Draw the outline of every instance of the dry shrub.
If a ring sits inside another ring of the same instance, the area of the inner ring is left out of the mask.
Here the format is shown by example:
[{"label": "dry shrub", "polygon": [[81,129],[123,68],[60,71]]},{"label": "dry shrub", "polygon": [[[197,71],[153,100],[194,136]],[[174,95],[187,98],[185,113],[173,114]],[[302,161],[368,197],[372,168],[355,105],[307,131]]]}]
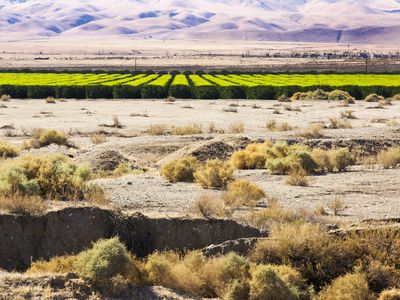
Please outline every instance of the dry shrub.
[{"label": "dry shrub", "polygon": [[305,171],[301,168],[296,168],[291,170],[288,176],[285,180],[285,181],[288,185],[295,186],[305,187],[309,186],[310,182],[310,180],[308,176],[306,171]]},{"label": "dry shrub", "polygon": [[47,97],[45,100],[46,103],[51,104],[55,104],[56,102],[55,98],[53,97]]},{"label": "dry shrub", "polygon": [[11,100],[11,96],[6,94],[5,94],[1,96],[0,100],[4,102],[9,102]]},{"label": "dry shrub", "polygon": [[297,136],[302,137],[308,139],[315,139],[322,138],[324,135],[323,131],[324,127],[324,125],[320,123],[316,123],[318,124],[312,124],[305,128],[301,130],[296,133]]},{"label": "dry shrub", "polygon": [[356,117],[354,115],[354,111],[352,110],[347,110],[340,113],[342,119],[356,119]]},{"label": "dry shrub", "polygon": [[13,196],[6,196],[2,195],[4,196],[0,196],[0,210],[2,210],[11,213],[25,215],[41,215],[47,211],[47,207],[43,200],[39,197],[35,196],[21,196],[17,195]]},{"label": "dry shrub", "polygon": [[193,209],[195,213],[204,217],[205,218],[217,217],[221,217],[224,216],[224,206],[220,198],[214,196],[210,194],[203,194],[195,201]]},{"label": "dry shrub", "polygon": [[371,94],[365,97],[364,101],[367,102],[379,102],[385,99],[384,97],[375,93],[373,94]]},{"label": "dry shrub", "polygon": [[238,123],[233,123],[229,126],[228,131],[233,134],[240,134],[245,132],[245,127],[244,123],[240,122],[236,122]]},{"label": "dry shrub", "polygon": [[364,273],[370,289],[372,291],[375,293],[379,293],[385,290],[392,288],[400,288],[400,270],[395,267],[384,264],[378,261],[372,261],[367,267],[363,268],[359,268],[359,272]]},{"label": "dry shrub", "polygon": [[9,143],[5,141],[0,141],[0,158],[6,159],[7,158],[12,158],[17,156],[19,151],[18,150],[16,147]]},{"label": "dry shrub", "polygon": [[338,196],[335,196],[333,200],[328,204],[328,208],[332,211],[334,216],[336,216],[342,213],[346,208],[346,206],[341,196],[337,195]]},{"label": "dry shrub", "polygon": [[278,123],[278,122],[274,120],[271,120],[266,123],[266,126],[269,131],[275,132],[292,131],[294,128],[286,122],[284,122]]},{"label": "dry shrub", "polygon": [[155,125],[151,125],[147,130],[146,133],[156,136],[167,135],[168,131],[166,130],[168,129],[166,125],[162,124],[153,124]]},{"label": "dry shrub", "polygon": [[73,146],[70,143],[68,138],[64,132],[52,129],[45,129],[37,128],[32,131],[32,140],[27,143],[23,144],[25,148],[38,148],[45,147],[52,144],[63,145],[69,147]]},{"label": "dry shrub", "polygon": [[400,100],[400,94],[397,94],[393,96],[392,99],[395,100]]},{"label": "dry shrub", "polygon": [[124,176],[131,174],[133,174],[136,172],[140,174],[141,171],[139,170],[134,170],[131,165],[132,164],[126,163],[120,163],[117,167],[117,168],[112,171],[112,177],[116,178]]},{"label": "dry shrub", "polygon": [[216,159],[214,160],[207,160],[205,165],[198,168],[198,170],[194,173],[194,177],[199,184],[204,188],[208,188],[225,189],[230,181],[232,181],[233,177],[233,169],[228,162],[221,161],[221,160]]},{"label": "dry shrub", "polygon": [[276,273],[271,266],[263,265],[259,265],[252,270],[252,278],[250,282],[250,300],[263,300],[267,299],[282,300],[286,300],[297,299],[295,295],[290,288]]},{"label": "dry shrub", "polygon": [[119,116],[113,115],[112,119],[112,123],[110,127],[116,128],[120,129],[124,127],[122,123],[120,121],[118,117]]},{"label": "dry shrub", "polygon": [[89,168],[75,164],[72,160],[62,155],[45,155],[43,156],[27,156],[0,165],[0,195],[11,196],[38,196],[44,199],[75,200],[79,200],[88,199],[92,192],[101,188],[94,185],[87,184],[91,176]]},{"label": "dry shrub", "polygon": [[378,154],[377,159],[377,163],[382,165],[385,169],[394,168],[396,168],[400,163],[400,148],[391,148],[387,150],[383,150]]},{"label": "dry shrub", "polygon": [[310,296],[314,293],[313,289],[308,286],[306,281],[297,270],[292,267],[285,265],[271,265],[271,267],[283,282],[285,282],[291,291],[295,296],[295,299],[310,299]]},{"label": "dry shrub", "polygon": [[340,120],[336,118],[330,118],[329,121],[330,123],[329,128],[332,129],[347,129],[352,128],[352,126],[350,122],[346,119],[344,120]]},{"label": "dry shrub", "polygon": [[107,138],[106,135],[102,134],[93,134],[90,138],[91,142],[95,145],[103,144],[103,143],[107,142]]},{"label": "dry shrub", "polygon": [[378,299],[379,300],[399,300],[400,298],[400,289],[390,289],[392,290],[388,290],[381,293]]},{"label": "dry shrub", "polygon": [[238,113],[238,109],[235,107],[230,107],[226,108],[223,108],[223,112]]},{"label": "dry shrub", "polygon": [[284,209],[277,200],[269,201],[269,204],[267,208],[261,210],[250,212],[248,219],[248,223],[253,226],[264,230],[272,226],[272,225],[290,223],[304,223],[307,216],[300,211],[296,212],[291,210]]},{"label": "dry shrub", "polygon": [[26,272],[29,274],[44,274],[48,273],[53,274],[62,274],[71,273],[76,271],[75,266],[76,261],[78,256],[60,256],[58,257],[54,257],[49,261],[39,261],[33,262],[29,268]]},{"label": "dry shrub", "polygon": [[199,164],[196,158],[191,156],[187,156],[189,157],[184,157],[180,159],[172,161],[166,164],[162,168],[161,173],[163,177],[172,182],[193,182],[195,178],[194,179],[194,174],[199,167]]},{"label": "dry shrub", "polygon": [[203,133],[202,126],[198,124],[192,124],[190,125],[173,127],[171,133],[173,135],[181,135],[179,136],[188,135],[194,135],[201,134]]},{"label": "dry shrub", "polygon": [[243,205],[245,206],[254,207],[256,206],[257,202],[266,196],[264,190],[257,185],[253,183],[249,182],[245,180],[235,180],[229,184],[226,192],[223,197],[225,205],[232,207],[239,207]]},{"label": "dry shrub", "polygon": [[372,295],[368,288],[368,284],[366,280],[363,275],[359,274],[348,274],[334,280],[331,285],[326,288],[320,293],[319,298],[321,300],[349,300],[360,299],[364,300],[373,299]]},{"label": "dry shrub", "polygon": [[334,166],[333,166],[328,152],[324,150],[319,148],[316,148],[312,150],[311,155],[312,159],[317,163],[318,167],[317,171],[320,172],[331,172],[334,170]]},{"label": "dry shrub", "polygon": [[335,91],[331,91],[328,96],[328,100],[341,101],[346,101],[346,103],[350,104],[354,104],[355,102],[355,98],[353,97],[347,92],[340,90],[333,90]]},{"label": "dry shrub", "polygon": [[230,160],[233,167],[236,169],[244,170],[245,169],[264,169],[265,167],[266,160],[267,158],[265,154],[257,152],[250,151],[246,149],[247,150],[236,151],[238,152],[233,153]]},{"label": "dry shrub", "polygon": [[327,153],[329,153],[329,157],[332,165],[337,171],[341,172],[345,171],[348,166],[354,165],[356,161],[354,156],[352,155],[348,149],[344,148],[339,148],[341,149],[332,150]]},{"label": "dry shrub", "polygon": [[209,122],[208,129],[208,133],[213,134],[224,134],[225,132],[225,130],[216,126],[217,125],[213,122],[211,122],[210,124]]}]

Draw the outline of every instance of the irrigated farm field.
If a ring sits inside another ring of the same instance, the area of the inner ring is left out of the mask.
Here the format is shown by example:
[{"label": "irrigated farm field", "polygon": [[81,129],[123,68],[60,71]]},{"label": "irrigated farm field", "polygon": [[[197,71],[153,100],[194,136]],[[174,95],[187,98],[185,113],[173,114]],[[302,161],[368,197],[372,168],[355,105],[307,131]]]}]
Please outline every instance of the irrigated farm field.
[{"label": "irrigated farm field", "polygon": [[47,97],[66,98],[107,98],[124,99],[139,98],[163,98],[170,96],[181,98],[214,99],[278,99],[281,95],[291,96],[297,92],[306,92],[321,89],[326,91],[339,90],[345,91],[357,99],[361,99],[372,93],[376,93],[386,97],[391,97],[400,93],[400,75],[339,74],[321,74],[317,75],[297,74],[288,75],[284,74],[271,75],[265,74],[202,74],[191,74],[185,74],[94,74],[16,73],[0,73],[0,94],[8,94],[15,98],[43,98]]}]

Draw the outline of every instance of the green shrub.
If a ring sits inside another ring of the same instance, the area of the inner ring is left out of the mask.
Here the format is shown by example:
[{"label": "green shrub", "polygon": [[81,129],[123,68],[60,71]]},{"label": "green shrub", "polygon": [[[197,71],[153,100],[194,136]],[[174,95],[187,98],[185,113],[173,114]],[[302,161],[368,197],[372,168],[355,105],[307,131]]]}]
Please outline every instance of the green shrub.
[{"label": "green shrub", "polygon": [[141,91],[140,86],[133,86],[122,85],[118,86],[115,86],[113,89],[113,98],[116,99],[136,99],[141,98]]},{"label": "green shrub", "polygon": [[270,86],[255,86],[253,87],[248,87],[247,90],[247,99],[256,99],[271,100],[277,98],[274,87]]},{"label": "green shrub", "polygon": [[12,158],[17,156],[19,151],[18,150],[16,147],[5,141],[0,141],[0,158],[4,158],[2,159],[8,158]]},{"label": "green shrub", "polygon": [[61,98],[68,99],[85,99],[86,97],[86,88],[83,86],[57,86],[56,88],[56,92],[55,97],[59,99]]},{"label": "green shrub", "polygon": [[187,85],[171,85],[169,91],[169,95],[175,97],[175,98],[188,99],[192,98],[192,89]]},{"label": "green shrub", "polygon": [[264,169],[265,167],[266,160],[267,158],[265,154],[246,150],[242,150],[233,153],[230,160],[233,167],[240,170],[251,169]]},{"label": "green shrub", "polygon": [[296,297],[287,285],[276,273],[271,266],[259,265],[252,270],[252,278],[250,282],[250,300],[284,300],[297,299]]},{"label": "green shrub", "polygon": [[233,168],[231,167],[229,163],[217,159],[215,160],[207,160],[205,166],[200,167],[195,173],[194,176],[197,182],[204,188],[210,188],[225,189],[229,182],[232,181],[233,172]]},{"label": "green shrub", "polygon": [[222,87],[221,85],[220,90],[220,97],[223,99],[246,99],[246,93],[244,87],[240,86],[228,86]]},{"label": "green shrub", "polygon": [[164,165],[161,172],[162,176],[168,180],[172,182],[194,182],[194,174],[199,166],[199,164],[196,158],[190,156],[186,157],[176,160],[172,161]]},{"label": "green shrub", "polygon": [[198,99],[218,99],[220,96],[220,92],[218,86],[208,85],[206,86],[194,86],[193,88],[193,92],[194,96]]},{"label": "green shrub", "polygon": [[113,97],[113,87],[109,86],[99,85],[88,85],[90,86],[86,86],[86,98],[91,99],[112,99]]},{"label": "green shrub", "polygon": [[55,97],[56,95],[56,88],[52,86],[28,86],[27,89],[27,98],[34,99],[41,99],[49,97]]},{"label": "green shrub", "polygon": [[319,298],[321,300],[349,300],[360,299],[364,300],[373,299],[371,292],[369,291],[367,282],[365,278],[360,274],[349,274],[338,278],[333,281],[331,285],[326,288],[320,293]]},{"label": "green shrub", "polygon": [[317,171],[320,172],[332,172],[334,168],[333,166],[328,152],[322,149],[312,149],[311,156],[314,161],[315,161],[318,166]]},{"label": "green shrub", "polygon": [[108,286],[112,278],[118,275],[121,275],[127,277],[132,264],[132,260],[127,250],[117,237],[106,240],[100,240],[93,244],[92,248],[78,254],[75,264],[76,267],[80,276],[92,282],[98,286],[103,288]]},{"label": "green shrub", "polygon": [[0,194],[11,196],[15,195],[28,196],[39,196],[46,199],[75,200],[87,199],[89,194],[93,192],[94,186],[89,186],[87,183],[90,178],[90,172],[88,168],[78,165],[63,155],[50,155],[46,156],[26,156],[14,161],[0,165]]},{"label": "green shrub", "polygon": [[166,98],[168,95],[166,88],[163,86],[154,85],[150,84],[146,84],[148,85],[143,85],[141,88],[141,97],[145,99],[155,98],[158,99]]}]

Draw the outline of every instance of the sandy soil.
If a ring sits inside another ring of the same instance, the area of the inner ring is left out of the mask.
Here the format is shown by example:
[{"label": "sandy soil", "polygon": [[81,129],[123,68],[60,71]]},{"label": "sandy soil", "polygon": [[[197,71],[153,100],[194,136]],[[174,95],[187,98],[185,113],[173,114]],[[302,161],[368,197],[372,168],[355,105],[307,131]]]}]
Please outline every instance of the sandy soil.
[{"label": "sandy soil", "polygon": [[[148,68],[164,70],[181,69],[222,69],[226,68],[255,70],[259,69],[304,71],[309,70],[356,71],[365,72],[365,60],[334,60],[290,58],[266,58],[265,53],[273,54],[303,53],[317,53],[350,51],[354,53],[368,52],[379,53],[393,53],[398,50],[396,46],[331,44],[262,42],[252,41],[187,41],[173,40],[163,41],[150,39],[146,40],[109,38],[106,42],[96,37],[85,39],[84,45],[80,39],[68,38],[36,39],[25,41],[10,40],[10,37],[0,38],[3,42],[0,57],[0,69],[15,68],[41,68],[45,69],[64,68],[89,69],[94,68],[119,70],[124,69],[132,70],[136,69],[140,70]],[[377,70],[386,71],[399,70],[398,62],[385,61],[383,65],[378,63]],[[374,70],[374,63],[370,61],[370,71]],[[342,68],[337,68],[338,64]]]},{"label": "sandy soil", "polygon": [[[360,102],[345,108],[336,102],[300,102],[285,104],[274,101],[231,101],[219,100],[215,101],[183,100],[172,103],[152,100],[110,101],[71,101],[48,104],[43,100],[13,100],[1,104],[6,107],[0,108],[0,127],[13,129],[2,129],[3,139],[19,144],[28,138],[24,134],[37,127],[58,129],[71,133],[71,138],[79,149],[62,150],[56,147],[34,152],[39,153],[63,151],[74,157],[79,157],[81,153],[110,149],[117,150],[136,163],[147,167],[149,172],[139,175],[131,175],[117,179],[102,179],[98,180],[117,206],[128,208],[152,215],[179,216],[189,214],[192,206],[197,197],[206,192],[195,184],[170,184],[159,176],[158,161],[180,149],[212,139],[227,140],[246,137],[252,140],[263,139],[282,139],[294,137],[297,131],[272,133],[265,128],[266,121],[274,119],[280,122],[286,122],[298,128],[306,127],[309,123],[322,122],[329,126],[329,118],[334,117],[340,119],[340,113],[351,109],[356,119],[350,120],[352,129],[325,129],[325,138],[340,140],[345,139],[392,139],[398,141],[400,136],[400,101],[381,109],[372,108],[377,104]],[[400,206],[396,204],[399,198],[400,170],[384,170],[377,167],[357,166],[349,172],[315,176],[311,185],[305,188],[288,186],[284,182],[284,177],[271,175],[264,171],[238,171],[234,176],[256,182],[265,189],[269,197],[277,198],[286,208],[297,209],[304,208],[312,210],[321,205],[326,206],[335,196],[341,195],[347,207],[342,218],[355,221],[366,218],[378,218],[397,217],[400,212]],[[197,136],[150,136],[145,131],[153,124],[164,124],[169,127],[193,124],[202,124],[205,133]],[[231,125],[239,122],[245,124],[245,132],[241,134],[207,134],[207,128],[211,121],[228,132]],[[108,141],[100,145],[92,145],[89,135],[98,130],[106,130],[109,134]],[[104,124],[111,124],[113,115],[117,116],[125,128],[119,129],[100,126]],[[226,108],[236,108],[237,112],[225,112]],[[300,111],[287,110],[289,106],[293,108],[300,108]],[[217,195],[221,192],[211,191]],[[260,207],[266,204],[260,202]]]}]

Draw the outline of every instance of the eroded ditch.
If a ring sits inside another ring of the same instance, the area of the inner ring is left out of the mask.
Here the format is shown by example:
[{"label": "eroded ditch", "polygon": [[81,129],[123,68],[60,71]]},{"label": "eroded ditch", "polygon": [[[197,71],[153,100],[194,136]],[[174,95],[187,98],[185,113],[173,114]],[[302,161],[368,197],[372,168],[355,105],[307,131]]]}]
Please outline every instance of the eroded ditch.
[{"label": "eroded ditch", "polygon": [[49,212],[42,216],[32,216],[4,214],[0,216],[0,268],[7,270],[24,270],[30,265],[31,261],[69,254],[75,254],[89,247],[94,242],[100,239],[118,236],[131,252],[139,257],[143,257],[157,250],[166,250],[171,249],[180,251],[184,250],[201,249],[210,245],[241,238],[266,236],[266,233],[255,228],[243,225],[231,220],[175,218],[149,218],[139,213],[128,215],[105,209],[89,207],[67,208],[62,210]]}]

